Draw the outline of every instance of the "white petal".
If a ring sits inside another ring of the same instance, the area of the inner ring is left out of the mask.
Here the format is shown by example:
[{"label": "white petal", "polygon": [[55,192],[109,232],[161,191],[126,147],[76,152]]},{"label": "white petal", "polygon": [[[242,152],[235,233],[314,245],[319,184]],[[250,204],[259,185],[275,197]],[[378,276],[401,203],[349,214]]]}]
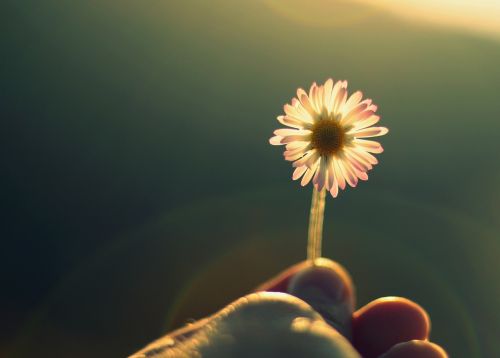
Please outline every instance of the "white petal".
[{"label": "white petal", "polygon": [[283,137],[283,138],[281,141],[282,144],[285,144],[290,143],[296,141],[308,141],[310,138],[310,134],[302,134],[298,135],[291,135]]},{"label": "white petal", "polygon": [[338,185],[335,181],[335,184],[331,187],[330,192],[330,193],[334,199],[335,198],[338,196]]},{"label": "white petal", "polygon": [[314,94],[314,89],[317,88],[317,83],[315,82],[313,82],[310,88],[308,96],[312,99],[314,97],[313,92]]},{"label": "white petal", "polygon": [[326,163],[326,159],[325,157],[321,157],[319,167],[314,177],[313,182],[314,183],[317,190],[320,191],[324,188],[326,180],[327,170],[326,172],[327,167]]},{"label": "white petal", "polygon": [[358,180],[357,176],[355,174],[349,165],[346,165],[349,163],[346,161],[340,161],[339,166],[341,169],[347,181],[351,187],[356,187]]},{"label": "white petal", "polygon": [[314,162],[319,158],[319,156],[316,150],[310,150],[310,151],[306,153],[306,155],[292,164],[293,167],[297,167],[305,165],[309,167],[311,167]]},{"label": "white petal", "polygon": [[299,148],[291,150],[286,150],[283,154],[286,160],[289,161],[294,161],[302,157],[310,148],[310,146],[306,146],[305,148]]},{"label": "white petal", "polygon": [[343,190],[345,189],[346,183],[344,176],[339,166],[340,159],[335,158],[333,162],[335,177],[338,183],[339,187]]},{"label": "white petal", "polygon": [[309,97],[305,94],[304,94],[299,98],[300,100],[300,102],[302,105],[312,117],[313,117],[317,115],[317,112],[313,104],[311,104]]},{"label": "white petal", "polygon": [[296,135],[310,135],[312,132],[309,130],[290,129],[288,128],[278,128],[280,129],[276,129],[273,133],[278,136],[283,136],[283,137],[287,136]]},{"label": "white petal", "polygon": [[310,168],[308,168],[301,180],[301,185],[304,186],[308,184],[315,173],[316,170],[319,162],[319,160]]},{"label": "white petal", "polygon": [[335,178],[334,170],[333,165],[333,161],[331,157],[330,157],[327,164],[327,171],[328,177],[327,188],[329,191],[333,188],[334,184],[336,186],[338,185]]},{"label": "white petal", "polygon": [[310,126],[307,122],[296,118],[291,116],[278,116],[277,119],[280,123],[286,126],[292,127],[300,129],[305,128],[309,128]]},{"label": "white petal", "polygon": [[358,138],[375,137],[384,135],[388,133],[388,129],[384,127],[369,127],[371,128],[367,128],[356,131],[353,132],[354,137]]},{"label": "white petal", "polygon": [[303,157],[304,156],[304,152],[296,153],[291,153],[287,151],[286,150],[283,154],[286,161],[294,161],[299,159]]},{"label": "white petal", "polygon": [[332,113],[335,106],[335,104],[338,99],[339,95],[339,91],[341,90],[343,83],[342,81],[337,81],[334,85],[332,89],[331,101]]},{"label": "white petal", "polygon": [[286,115],[295,119],[298,120],[308,123],[313,123],[313,119],[309,113],[302,108],[300,104],[296,98],[293,98],[291,103],[296,102],[296,105],[285,104],[283,108]]},{"label": "white petal", "polygon": [[376,115],[372,115],[367,118],[366,119],[357,121],[353,124],[355,130],[356,129],[362,129],[368,127],[369,127],[375,124],[380,120],[380,116]]},{"label": "white petal", "polygon": [[293,173],[292,178],[294,180],[296,180],[302,176],[308,168],[307,167],[307,166],[296,167]]},{"label": "white petal", "polygon": [[352,161],[348,160],[344,162],[345,165],[350,167],[351,170],[354,174],[358,178],[364,181],[368,180],[368,176],[365,170],[361,169],[358,168]]},{"label": "white petal", "polygon": [[346,115],[343,115],[341,119],[340,124],[345,127],[353,123],[354,121],[359,120],[361,113],[365,111],[368,106],[368,105],[364,103],[360,103],[349,111]]},{"label": "white petal", "polygon": [[314,82],[311,87],[310,89],[308,98],[310,103],[312,107],[316,113],[319,113],[321,108],[320,105],[320,101],[318,100],[319,86]]},{"label": "white petal", "polygon": [[322,86],[319,86],[317,91],[316,98],[317,105],[318,111],[320,114],[323,110],[324,104],[323,98],[324,100],[324,86],[320,85]]},{"label": "white petal", "polygon": [[342,112],[344,115],[348,113],[353,108],[361,101],[363,95],[361,91],[357,91],[353,93],[346,102],[343,108],[342,107]]},{"label": "white petal", "polygon": [[281,140],[284,138],[280,136],[274,136],[269,139],[269,143],[272,145],[282,145]]},{"label": "white petal", "polygon": [[331,104],[332,100],[333,78],[332,80],[331,78],[326,81],[324,85],[324,89],[323,93],[324,93],[323,101],[323,105],[327,110],[329,114],[332,110],[332,106]]},{"label": "white petal", "polygon": [[359,156],[353,151],[349,150],[345,150],[344,153],[346,157],[351,163],[354,166],[359,170],[362,171],[367,171],[372,169],[373,168],[371,164],[367,161],[363,159]]},{"label": "white petal", "polygon": [[362,158],[366,161],[373,165],[378,164],[378,159],[366,151],[360,148],[353,148],[352,150]]},{"label": "white petal", "polygon": [[361,171],[356,170],[356,174],[360,180],[366,181],[368,180],[368,176],[367,172]]},{"label": "white petal", "polygon": [[309,141],[294,141],[296,142],[291,142],[287,144],[286,145],[286,150],[293,150],[301,148],[303,149],[307,147],[310,143]]},{"label": "white petal", "polygon": [[300,88],[298,88],[296,92],[297,96],[297,100],[298,98],[300,101],[300,97],[305,94],[306,96],[307,94],[304,89]]},{"label": "white petal", "polygon": [[371,153],[381,153],[383,152],[383,148],[381,144],[377,142],[369,140],[359,139],[354,139],[352,143],[356,146],[359,147],[364,150]]},{"label": "white petal", "polygon": [[343,107],[345,103],[347,95],[347,90],[343,87],[341,87],[338,91],[338,92],[335,96],[334,104],[333,105],[333,114],[338,115]]},{"label": "white petal", "polygon": [[359,122],[363,121],[368,118],[374,115],[374,112],[370,110],[366,109],[360,113],[357,113],[352,116],[347,120],[344,121],[343,124],[346,127],[355,126],[356,123]]}]

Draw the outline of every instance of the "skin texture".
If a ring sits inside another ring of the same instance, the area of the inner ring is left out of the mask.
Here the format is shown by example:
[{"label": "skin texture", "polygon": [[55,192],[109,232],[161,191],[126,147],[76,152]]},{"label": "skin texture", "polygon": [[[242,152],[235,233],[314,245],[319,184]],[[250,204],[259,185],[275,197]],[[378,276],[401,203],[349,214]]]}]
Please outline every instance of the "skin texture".
[{"label": "skin texture", "polygon": [[168,334],[131,356],[135,358],[198,357],[208,358],[217,357],[285,357],[376,358],[447,358],[445,351],[437,345],[429,342],[430,322],[428,315],[419,305],[407,299],[395,297],[380,298],[355,311],[355,292],[350,276],[341,265],[326,259],[320,259],[313,265],[306,261],[293,266],[258,287],[255,292],[237,300],[213,315]]}]

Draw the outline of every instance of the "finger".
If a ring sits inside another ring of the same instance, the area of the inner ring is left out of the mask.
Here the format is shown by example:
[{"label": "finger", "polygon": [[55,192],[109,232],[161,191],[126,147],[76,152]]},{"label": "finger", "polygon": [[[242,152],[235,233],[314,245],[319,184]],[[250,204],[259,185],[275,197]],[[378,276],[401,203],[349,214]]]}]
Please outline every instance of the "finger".
[{"label": "finger", "polygon": [[426,341],[413,340],[409,342],[400,343],[391,348],[387,353],[383,354],[380,358],[447,358],[448,356],[446,352],[439,346],[433,343]]},{"label": "finger", "polygon": [[324,321],[318,313],[312,307],[302,300],[289,294],[273,292],[260,292],[248,295],[233,302],[209,318],[196,334],[180,339],[169,335],[151,344],[131,357],[136,358],[187,357],[201,356],[207,358],[224,357],[272,357],[276,356],[297,357],[361,358],[350,343],[334,329]]},{"label": "finger", "polygon": [[386,297],[375,300],[363,307],[354,313],[353,318],[353,344],[358,351],[366,358],[378,357],[387,351],[396,344],[413,340],[423,340],[427,339],[430,331],[430,321],[426,312],[417,304],[405,298],[393,297]]},{"label": "finger", "polygon": [[349,275],[345,269],[335,262],[325,259],[321,259],[316,261],[314,265],[310,265],[297,272],[289,279],[288,283],[287,292],[292,295],[301,299],[306,302],[316,310],[323,318],[326,321],[345,337],[351,339],[351,324],[355,301],[353,285]]},{"label": "finger", "polygon": [[304,269],[308,268],[312,265],[310,261],[304,261],[290,267],[286,269],[267,281],[262,284],[255,289],[255,291],[260,291],[281,292],[286,293],[290,279],[297,273]]},{"label": "finger", "polygon": [[245,296],[230,304],[215,315],[200,335],[192,337],[198,354],[203,357],[275,357],[279,356],[292,357],[302,357],[361,358],[354,349],[351,344],[335,330],[323,321],[320,315],[312,307],[302,300],[289,294],[272,292],[260,292]]},{"label": "finger", "polygon": [[350,277],[346,270],[339,264],[325,258],[317,259],[313,265],[310,261],[304,261],[287,269],[258,287],[257,291],[262,291],[283,292],[291,294],[304,300],[322,314],[323,318],[345,336],[350,338],[351,334],[351,318],[355,300],[354,288]]}]

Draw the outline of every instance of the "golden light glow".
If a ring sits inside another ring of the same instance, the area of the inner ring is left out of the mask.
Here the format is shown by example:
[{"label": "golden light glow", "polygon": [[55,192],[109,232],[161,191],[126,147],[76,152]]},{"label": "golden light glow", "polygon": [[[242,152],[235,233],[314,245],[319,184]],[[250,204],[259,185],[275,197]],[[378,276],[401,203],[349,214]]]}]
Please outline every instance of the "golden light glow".
[{"label": "golden light glow", "polygon": [[361,23],[368,17],[380,14],[389,14],[409,20],[441,26],[450,26],[465,29],[469,31],[496,35],[500,35],[500,1],[490,1],[482,0],[474,1],[452,0],[442,0],[438,1],[428,0],[313,0],[306,1],[294,0],[262,0],[262,2],[272,10],[282,16],[299,23],[310,26],[321,27],[339,27]]},{"label": "golden light glow", "polygon": [[452,0],[442,0],[438,1],[428,0],[407,0],[403,1],[393,0],[364,0],[365,4],[379,6],[383,9],[396,15],[421,22],[433,23],[435,25],[456,27],[465,29],[469,31],[500,35],[500,2],[480,0],[474,1]]}]

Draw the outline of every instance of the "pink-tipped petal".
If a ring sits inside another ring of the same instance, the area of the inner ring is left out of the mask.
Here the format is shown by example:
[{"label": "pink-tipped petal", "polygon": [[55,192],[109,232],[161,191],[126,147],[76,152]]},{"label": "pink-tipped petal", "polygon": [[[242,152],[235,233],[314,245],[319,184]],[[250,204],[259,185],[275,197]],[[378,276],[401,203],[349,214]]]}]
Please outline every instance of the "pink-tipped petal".
[{"label": "pink-tipped petal", "polygon": [[362,120],[356,121],[353,125],[355,130],[363,129],[371,126],[375,124],[380,120],[380,116],[376,115],[372,115],[367,118]]},{"label": "pink-tipped petal", "polygon": [[286,144],[286,150],[292,150],[299,149],[299,148],[303,149],[309,146],[311,142],[307,141],[295,141],[297,142],[293,142]]},{"label": "pink-tipped petal", "polygon": [[350,167],[351,170],[357,178],[364,181],[368,180],[368,176],[365,170],[359,168],[355,163],[355,162],[349,160],[345,162],[346,167],[347,166]]},{"label": "pink-tipped petal", "polygon": [[319,157],[319,156],[316,150],[310,150],[300,159],[296,161],[291,165],[294,167],[299,167],[305,165],[309,167],[312,167],[313,163],[315,163]]},{"label": "pink-tipped petal", "polygon": [[[283,153],[285,153],[289,155],[300,154],[298,153],[304,154],[307,150],[311,149],[311,145],[310,144],[304,147],[298,147],[293,149],[287,150]],[[304,142],[300,142],[298,143],[302,143]],[[296,143],[295,141],[294,143]]]},{"label": "pink-tipped petal", "polygon": [[353,133],[353,135],[357,138],[362,138],[375,137],[384,135],[388,133],[388,129],[384,127],[369,127],[371,128],[367,128],[359,130]]},{"label": "pink-tipped petal", "polygon": [[307,169],[301,181],[301,186],[304,186],[308,184],[312,178],[316,171],[318,164],[319,161],[317,161],[312,167]]},{"label": "pink-tipped petal", "polygon": [[335,99],[333,109],[333,113],[336,115],[340,113],[345,103],[347,95],[347,91],[346,88],[342,87],[341,87],[338,92]]},{"label": "pink-tipped petal", "polygon": [[308,168],[305,166],[301,166],[303,167],[299,167],[295,168],[294,173],[293,171],[292,179],[295,180],[299,179],[305,173]]},{"label": "pink-tipped petal", "polygon": [[326,160],[324,157],[320,158],[320,162],[319,167],[313,179],[313,183],[314,183],[317,190],[320,191],[324,188],[326,179]]},{"label": "pink-tipped petal", "polygon": [[327,165],[327,189],[330,191],[334,185],[337,185],[335,179],[334,171],[333,166],[333,162],[331,158],[329,158]]},{"label": "pink-tipped petal", "polygon": [[329,114],[332,110],[332,101],[333,79],[330,78],[325,82],[324,87],[324,91],[323,104]]},{"label": "pink-tipped petal", "polygon": [[340,124],[345,127],[350,125],[356,121],[359,117],[362,112],[366,110],[367,106],[368,105],[364,103],[360,103],[350,110],[346,115],[341,118]]},{"label": "pink-tipped petal", "polygon": [[314,89],[317,88],[317,83],[315,82],[313,82],[310,88],[309,93],[309,97],[312,98],[313,96]]},{"label": "pink-tipped petal", "polygon": [[338,186],[336,182],[335,185],[330,189],[330,193],[334,199],[335,198],[338,196]]},{"label": "pink-tipped petal", "polygon": [[324,103],[323,98],[324,100],[324,86],[319,86],[317,91],[316,98],[316,102],[318,110],[318,113],[320,113],[323,111]]},{"label": "pink-tipped petal", "polygon": [[283,154],[286,160],[289,161],[294,161],[304,156],[309,149],[311,149],[310,145],[309,145],[305,147],[301,147],[294,149],[290,150],[286,150]]},{"label": "pink-tipped petal", "polygon": [[311,169],[307,169],[301,180],[301,186],[306,186],[310,181],[314,173]]},{"label": "pink-tipped petal", "polygon": [[373,168],[372,163],[366,159],[356,151],[349,148],[345,150],[345,154],[349,157],[348,158],[352,160],[352,159],[356,160],[361,164],[365,171],[370,170]]},{"label": "pink-tipped petal", "polygon": [[372,165],[355,154],[354,152],[350,151],[345,151],[344,154],[347,159],[357,170],[365,172],[372,169]]},{"label": "pink-tipped petal", "polygon": [[315,163],[319,165],[320,161],[320,157],[319,153],[315,150],[313,150],[309,151],[314,153],[313,154],[304,164],[310,168],[314,166],[312,165],[315,165]]},{"label": "pink-tipped petal", "polygon": [[290,151],[285,151],[283,154],[284,157],[286,161],[294,161],[299,159],[303,157],[304,156],[304,152],[294,153],[288,152]]},{"label": "pink-tipped petal", "polygon": [[358,105],[361,100],[363,95],[361,91],[356,91],[348,98],[344,107],[343,108],[343,114],[346,114],[351,110],[357,105]]},{"label": "pink-tipped petal", "polygon": [[340,160],[335,158],[333,163],[334,167],[334,169],[335,177],[337,181],[340,188],[340,189],[344,190],[346,186],[346,181],[344,176],[340,168],[339,163],[340,165]]},{"label": "pink-tipped petal", "polygon": [[370,163],[370,164],[374,165],[378,164],[378,162],[377,158],[373,156],[373,155],[366,151],[361,149],[354,149],[354,152],[357,154],[362,158]]},{"label": "pink-tipped petal", "polygon": [[311,126],[305,121],[296,118],[291,116],[278,116],[277,119],[280,123],[286,126],[295,128],[300,129],[307,128]]},{"label": "pink-tipped petal", "polygon": [[297,100],[298,98],[300,102],[300,97],[303,95],[307,95],[306,91],[302,88],[298,88],[296,92],[297,96]]},{"label": "pink-tipped petal", "polygon": [[383,152],[383,148],[381,144],[377,142],[369,140],[361,139],[354,139],[353,143],[357,146],[366,151],[372,153],[377,153],[375,154],[381,153]]},{"label": "pink-tipped petal", "polygon": [[310,135],[308,134],[304,134],[300,135],[291,135],[284,137],[283,138],[281,141],[282,144],[287,144],[296,141],[308,141],[310,137]]},{"label": "pink-tipped petal", "polygon": [[360,180],[367,181],[368,179],[368,174],[366,172],[357,170],[356,173],[356,174]]},{"label": "pink-tipped petal", "polygon": [[294,129],[284,128],[279,128],[281,129],[276,129],[273,133],[278,136],[287,137],[285,136],[300,135],[310,135],[312,132],[309,130]]},{"label": "pink-tipped petal", "polygon": [[303,94],[299,99],[300,99],[302,105],[309,114],[314,117],[317,113],[316,109],[315,108],[311,103],[310,100],[307,95]]},{"label": "pink-tipped petal", "polygon": [[354,173],[351,168],[346,161],[342,161],[339,165],[349,185],[354,188],[357,184],[358,183],[358,179],[356,175]]},{"label": "pink-tipped petal", "polygon": [[[297,102],[296,105],[285,104],[283,109],[287,117],[291,117],[293,119],[307,123],[313,123],[313,119],[309,113],[307,111],[303,110],[299,102],[294,98],[295,101]],[[293,100],[292,103],[294,102]]]},{"label": "pink-tipped petal", "polygon": [[281,143],[282,137],[280,136],[274,136],[269,139],[269,143],[272,145],[281,145],[284,143]]}]

